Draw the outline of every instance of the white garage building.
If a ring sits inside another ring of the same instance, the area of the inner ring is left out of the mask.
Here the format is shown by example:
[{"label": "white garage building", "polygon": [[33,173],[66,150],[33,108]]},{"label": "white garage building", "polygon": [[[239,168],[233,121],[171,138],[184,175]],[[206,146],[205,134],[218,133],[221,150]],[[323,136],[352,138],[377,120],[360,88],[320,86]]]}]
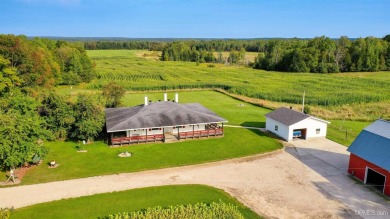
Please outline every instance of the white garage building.
[{"label": "white garage building", "polygon": [[265,115],[266,117],[266,130],[271,132],[277,135],[283,139],[287,141],[291,141],[295,138],[305,139],[317,137],[325,137],[327,132],[327,126],[330,122],[287,108],[283,107],[276,110]]}]

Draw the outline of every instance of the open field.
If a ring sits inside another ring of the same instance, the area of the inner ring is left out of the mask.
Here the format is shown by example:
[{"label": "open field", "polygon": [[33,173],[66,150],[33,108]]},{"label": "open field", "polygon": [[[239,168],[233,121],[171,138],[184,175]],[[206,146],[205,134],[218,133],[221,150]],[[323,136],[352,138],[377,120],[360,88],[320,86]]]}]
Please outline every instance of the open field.
[{"label": "open field", "polygon": [[[284,102],[292,104],[301,104],[303,91],[307,91],[305,101],[320,117],[322,112],[327,119],[332,119],[373,120],[379,117],[385,118],[390,116],[390,93],[388,89],[390,85],[390,72],[363,73],[322,74],[302,73],[288,73],[270,72],[237,66],[230,66],[222,64],[215,64],[215,67],[210,67],[206,62],[198,66],[194,63],[188,62],[166,62],[144,57],[153,52],[128,50],[96,50],[87,52],[96,64],[96,68],[99,78],[85,87],[92,89],[99,88],[110,80],[121,84],[130,90],[153,90],[176,89],[205,88],[220,88],[234,94],[240,94],[249,97],[258,98],[276,102]],[[359,114],[353,112],[360,109]],[[364,107],[360,107],[363,103]]]},{"label": "open field", "polygon": [[[256,52],[246,52],[245,55],[244,60],[242,61],[250,63],[251,62],[253,63],[258,55],[258,53]],[[229,56],[230,52],[221,52],[222,53],[222,57],[225,61]],[[218,52],[215,52],[213,53],[216,58],[218,58]]]},{"label": "open field", "polygon": [[88,196],[77,198],[68,199],[35,205],[15,210],[11,215],[11,218],[19,219],[26,218],[80,218],[101,218],[108,215],[117,213],[134,211],[156,206],[161,206],[166,207],[185,204],[193,204],[201,202],[207,203],[223,201],[225,203],[230,203],[235,205],[245,218],[261,218],[257,214],[221,190],[206,186],[196,185],[181,185],[179,186],[169,186],[153,187],[117,192]]}]

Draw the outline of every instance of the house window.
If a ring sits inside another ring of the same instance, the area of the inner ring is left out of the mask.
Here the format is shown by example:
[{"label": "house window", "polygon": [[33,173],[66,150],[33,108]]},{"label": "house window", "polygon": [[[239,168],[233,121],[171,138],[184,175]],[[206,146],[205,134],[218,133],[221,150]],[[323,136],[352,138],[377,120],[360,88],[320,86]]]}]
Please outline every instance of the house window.
[{"label": "house window", "polygon": [[278,125],[275,125],[275,131],[278,131]]},{"label": "house window", "polygon": [[149,129],[149,131],[160,130],[162,129],[160,128],[153,128]]},{"label": "house window", "polygon": [[320,128],[317,128],[316,130],[316,134],[320,134]]}]

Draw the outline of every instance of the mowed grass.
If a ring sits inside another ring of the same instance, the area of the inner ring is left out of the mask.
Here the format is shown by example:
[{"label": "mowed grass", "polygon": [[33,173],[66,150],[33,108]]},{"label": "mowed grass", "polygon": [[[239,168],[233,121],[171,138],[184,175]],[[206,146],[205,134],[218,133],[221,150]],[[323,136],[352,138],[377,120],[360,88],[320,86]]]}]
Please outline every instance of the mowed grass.
[{"label": "mowed grass", "polygon": [[346,146],[350,146],[351,144],[362,130],[371,123],[369,122],[352,121],[332,120],[331,122],[328,126],[327,134],[327,138],[334,141]]},{"label": "mowed grass", "polygon": [[[228,120],[228,125],[236,125],[260,127],[265,127],[265,114],[271,111],[271,110],[259,107],[233,98],[221,93],[214,91],[179,91],[175,92],[167,92],[169,100],[174,100],[175,93],[179,93],[179,103],[193,103],[198,102],[227,120]],[[126,94],[122,100],[124,106],[132,106],[139,105],[144,103],[144,96],[147,95],[149,100],[154,102],[156,101],[163,100],[163,92],[140,92],[142,93]]]},{"label": "mowed grass", "polygon": [[303,91],[307,91],[305,101],[308,105],[335,106],[355,103],[371,103],[384,102],[390,107],[390,93],[388,89],[390,85],[390,72],[326,74],[269,72],[241,66],[217,64],[210,68],[207,63],[203,63],[198,66],[191,62],[166,62],[153,59],[148,59],[139,54],[148,54],[148,51],[120,50],[94,50],[87,53],[96,64],[96,70],[99,78],[86,86],[95,90],[110,81],[114,81],[121,84],[130,90],[151,90],[197,88],[222,88],[232,93],[279,102],[296,103],[301,103]]},{"label": "mowed grass", "polygon": [[[141,144],[116,148],[111,148],[101,142],[95,142],[84,147],[89,152],[85,153],[78,153],[75,147],[79,144],[75,142],[64,142],[60,141],[44,143],[50,149],[49,153],[42,164],[31,169],[23,178],[22,184],[31,184],[85,177],[138,171],[210,162],[268,152],[276,150],[282,147],[280,143],[264,135],[261,131],[225,127],[225,137],[194,140],[168,144],[162,143]],[[54,160],[59,164],[59,167],[52,169],[48,167],[47,162]],[[129,151],[133,156],[125,158],[117,157],[118,153]]]},{"label": "mowed grass", "polygon": [[169,186],[153,187],[117,192],[96,195],[62,200],[39,204],[23,208],[17,209],[11,214],[11,219],[50,218],[62,219],[85,218],[100,218],[112,214],[124,212],[130,212],[145,209],[149,207],[160,206],[166,207],[178,205],[194,204],[202,202],[207,203],[217,202],[221,201],[235,205],[245,218],[262,218],[254,212],[220,189],[199,185],[176,185],[174,186]]}]

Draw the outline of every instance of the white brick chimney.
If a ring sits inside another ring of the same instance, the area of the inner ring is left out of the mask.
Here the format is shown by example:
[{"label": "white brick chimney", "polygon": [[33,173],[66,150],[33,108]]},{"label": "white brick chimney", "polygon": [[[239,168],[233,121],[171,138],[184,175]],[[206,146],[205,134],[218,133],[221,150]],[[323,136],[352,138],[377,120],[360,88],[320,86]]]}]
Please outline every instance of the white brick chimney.
[{"label": "white brick chimney", "polygon": [[179,97],[178,93],[175,93],[175,102],[178,103],[179,101]]}]

